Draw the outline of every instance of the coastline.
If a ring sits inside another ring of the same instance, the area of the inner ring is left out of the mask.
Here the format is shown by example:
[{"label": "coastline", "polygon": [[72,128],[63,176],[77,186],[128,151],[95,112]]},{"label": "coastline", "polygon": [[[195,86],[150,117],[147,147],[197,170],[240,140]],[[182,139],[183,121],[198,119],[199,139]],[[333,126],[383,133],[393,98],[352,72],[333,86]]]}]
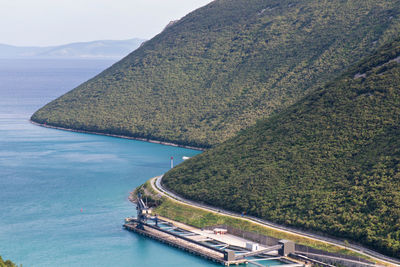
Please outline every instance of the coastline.
[{"label": "coastline", "polygon": [[38,123],[29,119],[30,123],[31,123],[38,126],[49,128],[66,131],[81,133],[92,134],[106,136],[120,138],[146,142],[151,143],[164,145],[169,146],[178,147],[195,150],[201,151],[205,151],[207,149],[197,147],[182,145],[170,142],[167,142],[149,139],[143,138],[133,137],[121,135],[102,133],[83,130],[72,129],[44,124]]}]

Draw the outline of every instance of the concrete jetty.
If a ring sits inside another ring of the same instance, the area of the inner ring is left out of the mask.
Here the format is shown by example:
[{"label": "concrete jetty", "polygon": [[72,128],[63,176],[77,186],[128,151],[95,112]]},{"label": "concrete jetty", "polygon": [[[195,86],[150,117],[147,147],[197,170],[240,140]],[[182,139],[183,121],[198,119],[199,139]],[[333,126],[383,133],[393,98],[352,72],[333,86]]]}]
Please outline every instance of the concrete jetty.
[{"label": "concrete jetty", "polygon": [[[216,228],[211,231],[205,231],[163,218],[157,215],[151,216],[151,210],[143,200],[141,193],[138,193],[136,202],[137,218],[126,218],[124,228],[137,233],[189,252],[215,262],[228,266],[233,264],[235,265],[251,263],[258,266],[262,266],[259,262],[255,262],[255,258],[261,260],[272,255],[277,255],[278,265],[281,265],[282,257],[294,252],[294,242],[282,240],[278,244],[263,246],[249,242],[239,237],[228,234],[226,229]],[[303,266],[299,264],[296,266]]]},{"label": "concrete jetty", "polygon": [[154,239],[167,244],[171,246],[176,247],[207,259],[221,264],[226,266],[233,265],[231,264],[237,265],[247,263],[247,259],[233,260],[228,260],[226,255],[223,251],[206,246],[202,243],[184,236],[180,236],[148,224],[143,224],[143,229],[138,228],[138,223],[134,218],[131,221],[123,225],[125,229],[132,231],[137,233]]}]

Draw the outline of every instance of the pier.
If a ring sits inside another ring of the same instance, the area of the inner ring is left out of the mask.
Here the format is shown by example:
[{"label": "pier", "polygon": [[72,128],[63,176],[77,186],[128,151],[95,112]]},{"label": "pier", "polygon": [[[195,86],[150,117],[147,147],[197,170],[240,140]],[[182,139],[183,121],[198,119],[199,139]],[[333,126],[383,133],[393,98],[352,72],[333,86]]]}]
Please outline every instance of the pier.
[{"label": "pier", "polygon": [[227,266],[245,264],[251,264],[257,266],[272,266],[276,265],[297,266],[303,266],[303,264],[286,258],[290,253],[294,252],[294,243],[290,241],[282,240],[271,245],[260,244],[252,242],[247,239],[228,233],[227,229],[215,228],[212,230],[196,228],[183,224],[155,215],[151,215],[151,210],[143,200],[140,193],[138,193],[136,204],[137,214],[137,218],[127,218],[123,227],[128,230],[170,245],[212,261]]},{"label": "pier", "polygon": [[135,218],[127,218],[125,224],[123,225],[125,229],[142,235],[183,250],[211,261],[227,266],[233,265],[248,264],[256,266],[266,266],[264,262],[271,266],[277,265],[290,266],[303,266],[303,263],[297,262],[281,255],[285,250],[285,242],[290,242],[284,240],[278,245],[263,247],[253,251],[245,247],[241,243],[249,240],[244,240],[240,237],[232,236],[228,234],[221,237],[217,235],[213,237],[212,231],[198,229],[190,227],[183,227],[178,222],[178,226],[163,218],[157,218],[154,217],[145,222]]},{"label": "pier", "polygon": [[185,236],[179,236],[156,227],[145,223],[142,225],[144,229],[140,229],[138,221],[133,219],[128,223],[124,224],[124,228],[137,233],[154,239],[167,244],[171,246],[176,247],[215,262],[228,266],[233,264],[238,265],[238,264],[247,263],[247,260],[243,259],[237,260],[226,260],[226,254],[222,250],[207,246],[195,240],[193,240]]}]

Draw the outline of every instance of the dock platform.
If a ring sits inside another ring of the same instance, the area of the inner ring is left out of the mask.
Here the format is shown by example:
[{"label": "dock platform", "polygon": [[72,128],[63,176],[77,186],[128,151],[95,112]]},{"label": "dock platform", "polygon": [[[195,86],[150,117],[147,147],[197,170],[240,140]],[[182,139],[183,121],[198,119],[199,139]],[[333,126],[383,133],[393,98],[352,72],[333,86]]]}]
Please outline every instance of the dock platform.
[{"label": "dock platform", "polygon": [[151,225],[145,224],[142,229],[137,228],[138,222],[131,220],[130,222],[123,225],[125,229],[132,231],[137,233],[154,239],[167,244],[171,246],[176,247],[183,250],[221,264],[226,266],[233,265],[237,265],[247,263],[247,259],[233,260],[225,260],[225,254],[221,251],[205,246],[201,243],[191,239],[183,236],[179,236],[169,233]]}]

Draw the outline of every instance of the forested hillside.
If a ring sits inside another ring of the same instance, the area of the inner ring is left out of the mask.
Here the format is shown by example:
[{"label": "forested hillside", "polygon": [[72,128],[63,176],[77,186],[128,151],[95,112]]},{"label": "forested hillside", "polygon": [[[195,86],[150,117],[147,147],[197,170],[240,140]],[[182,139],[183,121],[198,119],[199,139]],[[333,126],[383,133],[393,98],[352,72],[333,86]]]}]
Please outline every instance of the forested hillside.
[{"label": "forested hillside", "polygon": [[210,147],[232,137],[240,130],[254,124],[257,120],[289,105],[334,77],[400,31],[400,0],[348,0],[344,1],[272,0],[215,0],[208,5],[189,14],[171,26],[112,67],[70,92],[45,106],[32,116],[32,120],[40,123],[68,128],[154,139],[201,147]]},{"label": "forested hillside", "polygon": [[165,186],[185,197],[227,209],[242,212],[279,223],[323,232],[362,243],[392,256],[400,257],[400,38],[385,46],[338,78],[327,84],[281,112],[259,122],[254,126],[240,132],[236,137],[185,162],[168,172],[163,179]]}]

